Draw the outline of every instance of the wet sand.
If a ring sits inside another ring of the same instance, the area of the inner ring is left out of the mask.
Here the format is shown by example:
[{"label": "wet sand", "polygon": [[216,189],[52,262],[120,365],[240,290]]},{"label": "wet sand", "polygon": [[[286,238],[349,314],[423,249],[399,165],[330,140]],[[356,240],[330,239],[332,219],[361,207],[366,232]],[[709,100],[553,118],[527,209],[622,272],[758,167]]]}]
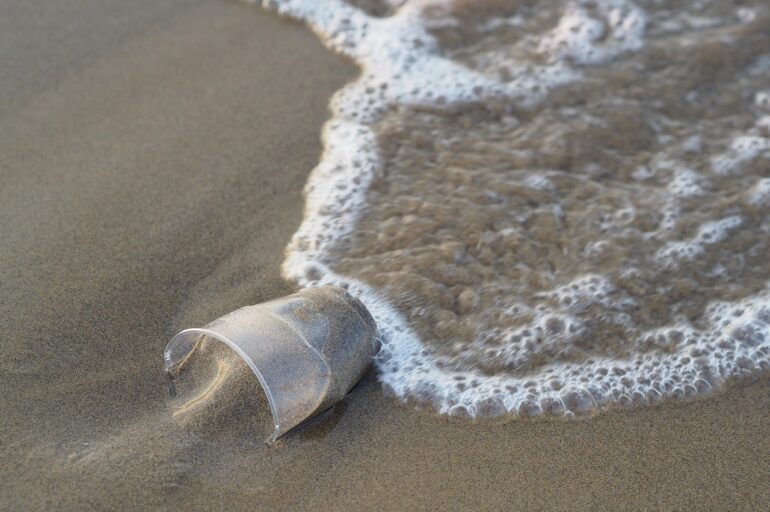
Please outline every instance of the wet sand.
[{"label": "wet sand", "polygon": [[164,343],[178,328],[201,324],[239,306],[263,301],[292,291],[278,274],[284,248],[302,218],[302,187],[321,150],[319,136],[330,94],[355,75],[354,66],[327,52],[305,27],[235,2],[199,0],[82,3],[69,0],[38,6],[14,0],[0,6],[0,61],[11,77],[0,81],[0,388],[0,510],[210,509],[266,510],[331,509],[762,510],[770,501],[770,379],[742,383],[711,398],[691,403],[612,412],[582,421],[547,420],[473,424],[413,410],[384,397],[371,373],[343,403],[270,449],[242,423],[247,413],[239,406],[190,426],[174,421],[161,359]]}]

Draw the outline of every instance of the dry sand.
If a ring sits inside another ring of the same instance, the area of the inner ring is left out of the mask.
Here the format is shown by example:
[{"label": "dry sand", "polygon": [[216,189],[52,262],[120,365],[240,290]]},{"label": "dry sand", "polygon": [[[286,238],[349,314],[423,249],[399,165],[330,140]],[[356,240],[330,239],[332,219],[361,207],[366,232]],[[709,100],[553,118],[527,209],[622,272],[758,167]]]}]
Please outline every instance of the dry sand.
[{"label": "dry sand", "polygon": [[230,508],[249,510],[316,509],[763,510],[770,506],[770,379],[742,383],[714,397],[692,403],[613,412],[585,421],[514,421],[499,425],[453,421],[404,407],[383,396],[371,373],[340,405],[269,449],[244,425],[249,417],[245,402],[187,423],[174,421],[161,356],[164,343],[179,327],[201,324],[229,310],[290,292],[278,273],[284,247],[301,220],[301,188],[320,151],[319,132],[330,93],[355,75],[354,67],[325,51],[306,28],[245,5],[220,0],[110,1],[95,3],[65,0],[43,4],[11,0],[0,5],[0,249],[0,510],[205,509]]}]

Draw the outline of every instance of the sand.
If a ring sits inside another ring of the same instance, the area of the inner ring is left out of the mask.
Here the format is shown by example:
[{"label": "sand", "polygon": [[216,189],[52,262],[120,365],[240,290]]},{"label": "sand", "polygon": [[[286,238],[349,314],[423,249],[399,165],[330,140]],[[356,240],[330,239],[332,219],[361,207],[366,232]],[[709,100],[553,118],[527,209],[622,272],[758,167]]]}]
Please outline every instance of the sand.
[{"label": "sand", "polygon": [[325,51],[308,29],[252,7],[221,0],[105,1],[98,5],[69,0],[40,4],[11,0],[0,6],[0,117],[0,419],[0,510],[307,509],[720,510],[761,510],[770,502],[770,378],[745,381],[713,397],[691,403],[612,412],[581,421],[512,421],[501,424],[451,420],[403,406],[384,396],[371,372],[341,404],[269,449],[243,422],[247,412],[237,406],[191,427],[175,422],[161,355],[166,341],[178,328],[202,324],[230,310],[291,292],[278,273],[284,247],[302,219],[302,187],[321,150],[319,135],[329,95],[357,73],[351,64]]}]

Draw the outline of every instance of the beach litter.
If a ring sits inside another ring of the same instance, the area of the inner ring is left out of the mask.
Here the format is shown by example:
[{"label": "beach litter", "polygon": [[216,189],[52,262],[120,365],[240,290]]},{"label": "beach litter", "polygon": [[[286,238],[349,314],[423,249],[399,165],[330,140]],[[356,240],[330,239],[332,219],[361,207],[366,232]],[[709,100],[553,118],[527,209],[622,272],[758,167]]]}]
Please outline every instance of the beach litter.
[{"label": "beach litter", "polygon": [[339,402],[366,373],[377,350],[376,324],[364,305],[341,288],[333,286],[306,289],[292,295],[260,304],[241,308],[215,320],[203,327],[183,330],[174,336],[165,347],[164,357],[166,370],[173,379],[196,354],[196,350],[207,337],[223,342],[245,361],[257,377],[269,403],[275,429],[266,441],[270,445],[290,430]]}]

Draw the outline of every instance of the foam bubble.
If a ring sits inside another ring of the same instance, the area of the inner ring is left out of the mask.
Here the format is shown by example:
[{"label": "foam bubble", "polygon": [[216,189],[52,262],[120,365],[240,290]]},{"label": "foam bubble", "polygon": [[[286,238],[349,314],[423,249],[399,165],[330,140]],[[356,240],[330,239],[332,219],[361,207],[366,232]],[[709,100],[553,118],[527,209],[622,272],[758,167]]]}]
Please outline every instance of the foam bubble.
[{"label": "foam bubble", "polygon": [[[580,2],[568,4],[557,26],[551,32],[541,39],[539,50],[553,59],[567,59],[582,64],[598,64],[606,62],[621,53],[638,49],[642,46],[646,19],[645,13],[632,2],[623,0],[602,0],[597,2]],[[595,17],[588,10],[589,4],[595,12]]]},{"label": "foam bubble", "polygon": [[770,139],[763,137],[751,135],[743,135],[735,138],[731,143],[728,151],[715,157],[712,161],[712,167],[714,171],[719,174],[728,174],[738,172],[743,165],[755,159],[770,149]]},{"label": "foam bubble", "polygon": [[749,202],[753,204],[760,205],[770,206],[770,178],[760,178],[749,191]]},{"label": "foam bubble", "polygon": [[673,195],[679,197],[692,197],[701,195],[704,193],[703,188],[699,185],[702,180],[699,174],[691,169],[683,168],[675,170],[674,175],[668,186],[668,188]]},{"label": "foam bubble", "polygon": [[760,108],[766,110],[770,110],[770,89],[765,91],[760,91],[755,94],[755,104]]},{"label": "foam bubble", "polygon": [[693,260],[704,253],[707,245],[715,244],[724,240],[727,236],[729,231],[741,225],[743,219],[739,216],[732,216],[720,220],[707,222],[700,226],[695,236],[687,240],[674,241],[668,243],[657,252],[656,257],[662,264],[672,267],[676,267],[681,260]]}]

